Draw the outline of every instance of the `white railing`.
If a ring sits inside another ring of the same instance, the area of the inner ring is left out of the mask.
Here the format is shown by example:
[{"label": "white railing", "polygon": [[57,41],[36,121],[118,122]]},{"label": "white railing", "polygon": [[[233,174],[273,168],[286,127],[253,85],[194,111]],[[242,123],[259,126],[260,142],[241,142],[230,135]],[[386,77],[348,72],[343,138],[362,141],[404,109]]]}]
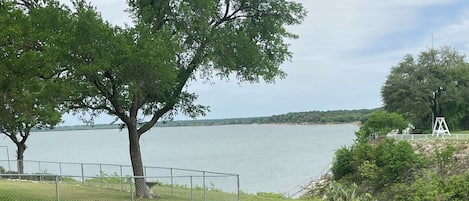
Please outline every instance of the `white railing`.
[{"label": "white railing", "polygon": [[430,134],[396,134],[394,135],[388,136],[397,140],[436,140],[440,139],[447,140],[469,140],[469,134],[455,134],[447,135],[449,134],[442,135],[440,134],[439,136]]}]

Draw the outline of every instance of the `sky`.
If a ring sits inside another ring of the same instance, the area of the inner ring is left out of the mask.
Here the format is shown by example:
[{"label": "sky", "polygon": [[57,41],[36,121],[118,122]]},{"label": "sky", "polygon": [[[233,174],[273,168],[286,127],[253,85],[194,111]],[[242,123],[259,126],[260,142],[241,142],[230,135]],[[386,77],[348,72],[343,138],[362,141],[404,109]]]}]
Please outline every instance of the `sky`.
[{"label": "sky", "polygon": [[[188,90],[199,95],[197,103],[210,106],[210,112],[205,116],[197,119],[212,119],[269,116],[291,112],[336,110],[347,109],[371,109],[383,106],[380,94],[381,88],[392,67],[397,64],[408,54],[416,55],[420,52],[432,47],[451,46],[466,55],[469,51],[469,0],[399,0],[387,1],[365,0],[294,0],[301,3],[308,10],[308,15],[301,25],[289,27],[290,31],[298,35],[299,39],[287,41],[291,44],[289,49],[293,54],[293,58],[280,66],[289,75],[284,79],[279,79],[273,84],[260,83],[256,84],[240,83],[235,80],[227,81],[214,78],[213,83],[193,82],[189,83]],[[127,6],[125,0],[91,0],[101,13],[104,19],[115,25],[121,25],[132,22],[124,11]],[[71,125],[82,124],[76,116],[65,115],[63,125]],[[111,122],[113,118],[103,116],[95,122],[106,124]],[[177,115],[176,120],[184,120],[189,118]]]}]

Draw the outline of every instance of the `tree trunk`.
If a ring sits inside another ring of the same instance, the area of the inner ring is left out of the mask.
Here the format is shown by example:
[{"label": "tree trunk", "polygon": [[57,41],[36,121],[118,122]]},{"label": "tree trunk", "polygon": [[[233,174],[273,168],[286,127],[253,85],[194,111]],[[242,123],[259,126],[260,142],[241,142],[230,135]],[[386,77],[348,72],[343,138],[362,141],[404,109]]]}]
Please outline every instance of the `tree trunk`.
[{"label": "tree trunk", "polygon": [[135,187],[136,195],[139,199],[145,196],[147,198],[152,198],[152,196],[150,195],[145,182],[145,178],[143,178],[144,174],[144,168],[141,155],[139,140],[140,137],[137,131],[137,125],[136,121],[128,124],[129,142],[130,154],[133,171],[133,175],[137,178],[133,179],[135,180]]},{"label": "tree trunk", "polygon": [[24,152],[26,148],[26,145],[24,143],[18,142],[20,143],[15,143],[17,147],[17,166],[18,174],[23,174],[24,172],[24,161],[23,163],[24,157]]}]

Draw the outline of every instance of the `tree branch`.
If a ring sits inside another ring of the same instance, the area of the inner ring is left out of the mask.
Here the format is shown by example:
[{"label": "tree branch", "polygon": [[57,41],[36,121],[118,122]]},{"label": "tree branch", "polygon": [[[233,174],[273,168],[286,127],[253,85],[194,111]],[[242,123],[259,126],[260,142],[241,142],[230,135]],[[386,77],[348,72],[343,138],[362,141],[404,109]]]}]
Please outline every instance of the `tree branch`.
[{"label": "tree branch", "polygon": [[28,127],[27,125],[22,135],[20,136],[22,136],[22,140],[20,142],[21,144],[25,144],[27,140],[30,135],[30,132],[32,127],[30,124]]},{"label": "tree branch", "polygon": [[15,134],[7,132],[3,130],[2,133],[12,140],[15,144],[18,144],[19,143],[18,139],[17,139]]},{"label": "tree branch", "polygon": [[230,5],[230,0],[225,0],[226,8],[225,9],[225,13],[223,17],[224,18],[226,18],[228,16]]},{"label": "tree branch", "polygon": [[182,68],[178,75],[178,80],[180,81],[176,87],[171,95],[172,98],[168,102],[165,106],[154,113],[151,120],[138,129],[138,134],[140,136],[147,131],[153,127],[162,116],[174,108],[178,101],[184,87],[192,74],[205,56],[203,52],[205,45],[201,45],[197,50],[197,52],[191,62],[187,68]]},{"label": "tree branch", "polygon": [[126,123],[129,122],[129,118],[130,117],[126,116],[125,111],[120,104],[118,100],[117,83],[112,75],[112,73],[108,71],[104,72],[104,76],[110,80],[112,86],[111,87],[111,92],[108,91],[103,83],[100,82],[96,76],[90,76],[90,79],[95,86],[101,93],[105,98],[105,99],[110,101],[112,106],[114,107],[114,110],[106,105],[94,106],[84,104],[86,107],[95,110],[99,110],[99,109],[108,111],[108,112],[117,116],[123,121]]},{"label": "tree branch", "polygon": [[245,1],[243,1],[239,8],[234,11],[230,14],[228,14],[229,12],[229,0],[225,0],[226,4],[227,4],[224,16],[218,20],[217,20],[213,26],[216,27],[220,25],[225,22],[233,20],[239,18],[238,16],[234,16],[243,9],[245,9]]},{"label": "tree branch", "polygon": [[17,1],[16,4],[19,5],[26,7],[27,9],[31,9],[37,7],[38,3],[38,1],[36,0],[19,0],[21,1]]}]

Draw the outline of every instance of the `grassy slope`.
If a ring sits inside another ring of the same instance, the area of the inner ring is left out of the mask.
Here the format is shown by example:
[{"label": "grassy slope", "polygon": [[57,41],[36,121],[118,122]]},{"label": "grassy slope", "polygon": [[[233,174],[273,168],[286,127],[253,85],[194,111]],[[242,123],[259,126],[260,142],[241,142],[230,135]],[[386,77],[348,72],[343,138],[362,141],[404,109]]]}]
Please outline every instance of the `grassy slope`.
[{"label": "grassy slope", "polygon": [[[56,196],[55,183],[43,183],[27,181],[10,180],[0,179],[0,200],[11,201],[31,200],[40,201],[45,201],[56,200]],[[90,186],[70,185],[59,184],[59,194],[60,200],[86,201],[90,200],[117,201],[126,201],[130,200],[130,192],[121,192],[121,191]],[[208,191],[207,196],[207,200],[220,201],[233,201],[237,200],[235,195],[229,193],[215,192]],[[159,197],[154,200],[163,201],[185,201],[190,200],[190,198],[183,188],[175,191],[174,197],[166,196]],[[242,194],[241,196],[241,200],[246,201],[281,201],[290,200],[292,199],[276,198],[272,198],[261,196]],[[202,200],[201,192],[194,192],[195,201]],[[164,189],[164,187],[158,187],[157,190],[162,191],[169,191],[169,189]],[[138,200],[149,200],[147,199],[135,199]]]}]

